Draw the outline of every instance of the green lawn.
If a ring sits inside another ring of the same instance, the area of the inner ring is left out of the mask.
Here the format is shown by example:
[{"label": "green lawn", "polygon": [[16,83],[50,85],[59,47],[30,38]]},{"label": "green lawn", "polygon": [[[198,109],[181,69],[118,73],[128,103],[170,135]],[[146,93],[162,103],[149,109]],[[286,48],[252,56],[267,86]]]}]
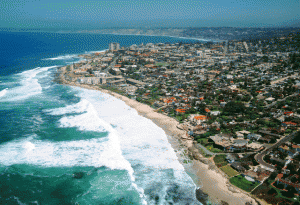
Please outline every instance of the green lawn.
[{"label": "green lawn", "polygon": [[222,167],[227,165],[228,163],[226,160],[226,155],[217,155],[214,157],[214,161],[217,167]]},{"label": "green lawn", "polygon": [[199,138],[201,139],[197,139],[197,142],[203,145],[209,144],[208,143],[208,139],[206,138]]},{"label": "green lawn", "polygon": [[214,148],[212,143],[205,146],[205,147],[210,151],[214,153],[220,153],[223,151],[217,148]]},{"label": "green lawn", "polygon": [[239,172],[238,172],[232,168],[228,165],[221,167],[220,169],[230,177],[231,177],[235,176],[239,174]]},{"label": "green lawn", "polygon": [[207,158],[211,157],[211,155],[207,154],[206,153],[203,149],[199,148],[200,151],[202,156],[206,157]]},{"label": "green lawn", "polygon": [[197,142],[203,145],[204,147],[205,145],[205,148],[214,153],[220,153],[223,151],[219,149],[213,147],[213,142],[208,142],[208,138],[199,138],[201,139],[197,139]]},{"label": "green lawn", "polygon": [[260,184],[257,182],[251,182],[244,178],[243,176],[239,175],[231,178],[230,179],[230,183],[248,192],[250,192],[258,185]]}]

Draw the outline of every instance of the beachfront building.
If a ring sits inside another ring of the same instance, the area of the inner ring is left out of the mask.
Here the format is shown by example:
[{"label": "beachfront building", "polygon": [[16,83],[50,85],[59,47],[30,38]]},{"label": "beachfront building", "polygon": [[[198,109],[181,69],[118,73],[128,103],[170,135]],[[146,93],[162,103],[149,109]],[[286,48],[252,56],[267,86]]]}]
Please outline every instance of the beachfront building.
[{"label": "beachfront building", "polygon": [[109,51],[113,51],[111,52],[116,51],[120,50],[120,44],[115,42],[111,43],[109,45]]},{"label": "beachfront building", "polygon": [[208,118],[204,115],[190,115],[189,117],[189,121],[193,124],[199,125],[206,121],[207,119]]},{"label": "beachfront building", "polygon": [[78,78],[77,81],[78,83],[83,84],[93,84],[93,85],[101,83],[100,82],[100,78],[96,77],[80,77],[82,78]]},{"label": "beachfront building", "polygon": [[215,143],[214,146],[215,147],[220,149],[224,151],[227,151],[230,147],[232,144],[231,139],[230,137],[219,134],[217,134],[213,136],[210,136],[210,139]]}]

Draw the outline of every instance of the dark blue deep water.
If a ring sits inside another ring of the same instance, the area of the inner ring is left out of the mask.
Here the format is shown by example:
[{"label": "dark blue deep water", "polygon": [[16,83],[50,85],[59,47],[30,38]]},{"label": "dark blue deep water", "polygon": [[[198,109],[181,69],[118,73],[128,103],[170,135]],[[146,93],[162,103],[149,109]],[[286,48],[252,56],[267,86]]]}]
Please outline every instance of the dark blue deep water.
[{"label": "dark blue deep water", "polygon": [[112,35],[14,32],[2,32],[0,34],[0,204],[40,204],[44,205],[71,204],[89,205],[94,204],[199,204],[195,198],[195,185],[178,161],[175,153],[168,142],[164,132],[149,120],[140,116],[123,102],[101,92],[81,89],[58,84],[53,81],[57,67],[81,60],[77,55],[107,49],[110,42],[118,42],[123,46],[129,46],[133,44],[166,42],[193,41],[189,40],[167,37]]}]

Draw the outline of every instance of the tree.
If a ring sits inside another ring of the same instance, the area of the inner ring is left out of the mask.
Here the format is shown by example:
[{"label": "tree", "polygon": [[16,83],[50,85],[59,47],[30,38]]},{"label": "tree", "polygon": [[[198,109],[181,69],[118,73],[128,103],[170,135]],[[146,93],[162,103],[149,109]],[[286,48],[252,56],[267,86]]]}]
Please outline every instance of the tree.
[{"label": "tree", "polygon": [[92,69],[88,69],[87,71],[89,74],[93,74],[93,70]]},{"label": "tree", "polygon": [[268,62],[269,59],[268,56],[263,56],[262,59],[263,62]]},{"label": "tree", "polygon": [[288,185],[286,188],[287,191],[285,191],[281,192],[283,196],[290,198],[294,197],[294,194],[297,193],[296,189],[292,186]]},{"label": "tree", "polygon": [[271,188],[268,192],[267,191],[268,195],[277,195],[277,191],[273,188]]},{"label": "tree", "polygon": [[202,104],[199,104],[198,108],[200,112],[201,113],[205,113],[205,111],[206,105],[204,103],[200,103]]},{"label": "tree", "polygon": [[241,103],[231,102],[233,101],[229,102],[225,105],[224,111],[227,112],[232,113],[230,114],[243,113],[245,112],[245,107],[243,103]]}]

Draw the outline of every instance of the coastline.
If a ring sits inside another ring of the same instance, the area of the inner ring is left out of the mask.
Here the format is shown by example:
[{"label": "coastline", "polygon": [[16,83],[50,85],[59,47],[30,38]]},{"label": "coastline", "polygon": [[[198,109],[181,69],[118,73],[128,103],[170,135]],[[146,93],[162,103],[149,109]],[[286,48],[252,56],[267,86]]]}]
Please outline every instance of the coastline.
[{"label": "coastline", "polygon": [[[164,130],[167,135],[169,142],[176,153],[179,161],[184,167],[186,171],[191,177],[198,188],[200,187],[200,193],[203,192],[209,196],[209,201],[214,204],[223,204],[220,202],[224,201],[231,205],[232,204],[244,204],[247,202],[252,202],[252,205],[259,203],[247,193],[242,191],[230,184],[226,176],[219,171],[209,159],[203,157],[198,150],[194,146],[192,138],[186,138],[186,132],[177,128],[178,121],[170,117],[160,113],[155,112],[154,109],[149,106],[108,90],[102,89],[94,85],[78,84],[65,80],[65,67],[60,67],[57,76],[57,81],[62,84],[77,87],[81,87],[87,89],[97,90],[106,93],[123,101],[129,106],[137,111],[140,115],[149,119],[155,123],[158,126]],[[187,151],[188,155],[193,157],[192,163],[187,165],[188,164],[183,163],[183,159],[178,151],[182,148]],[[196,197],[199,194],[197,189]],[[201,200],[197,199],[204,204]]]},{"label": "coastline", "polygon": [[64,31],[58,31],[54,33],[68,33],[91,34],[111,35],[115,35],[130,36],[130,35],[135,36],[149,36],[162,37],[179,38],[183,39],[194,40],[208,42],[222,42],[226,40],[218,39],[207,39],[192,37],[177,36],[169,35],[159,35],[143,34],[139,34],[121,33],[105,33],[97,32],[89,31],[91,32],[85,31],[73,31],[68,32]]}]

